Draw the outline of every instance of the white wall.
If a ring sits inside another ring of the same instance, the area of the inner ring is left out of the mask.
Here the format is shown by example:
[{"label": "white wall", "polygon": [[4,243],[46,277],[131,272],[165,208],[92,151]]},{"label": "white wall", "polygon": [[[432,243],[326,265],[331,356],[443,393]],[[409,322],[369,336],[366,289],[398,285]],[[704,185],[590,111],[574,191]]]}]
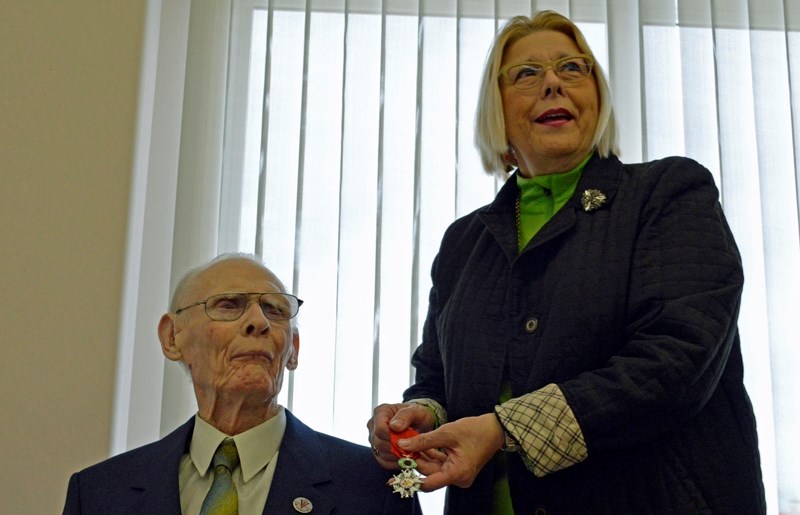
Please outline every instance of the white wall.
[{"label": "white wall", "polygon": [[0,328],[0,415],[3,424],[0,433],[0,500],[15,513],[36,514],[60,513],[70,473],[107,456],[109,451],[122,282],[146,0],[2,0],[0,23]]}]

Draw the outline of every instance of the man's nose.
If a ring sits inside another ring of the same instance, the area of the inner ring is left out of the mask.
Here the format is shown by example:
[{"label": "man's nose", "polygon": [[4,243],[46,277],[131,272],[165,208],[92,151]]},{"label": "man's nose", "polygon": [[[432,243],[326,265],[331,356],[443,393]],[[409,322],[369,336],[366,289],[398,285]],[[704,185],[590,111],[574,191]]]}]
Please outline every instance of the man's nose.
[{"label": "man's nose", "polygon": [[261,307],[260,302],[256,301],[249,304],[243,315],[244,321],[243,327],[247,335],[258,334],[265,334],[271,329],[270,321],[266,316]]}]

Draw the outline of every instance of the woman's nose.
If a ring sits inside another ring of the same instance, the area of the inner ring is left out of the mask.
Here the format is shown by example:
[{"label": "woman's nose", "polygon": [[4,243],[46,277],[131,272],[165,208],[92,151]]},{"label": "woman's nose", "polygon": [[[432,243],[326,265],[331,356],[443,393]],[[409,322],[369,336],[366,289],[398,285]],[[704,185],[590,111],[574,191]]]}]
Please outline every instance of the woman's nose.
[{"label": "woman's nose", "polygon": [[555,94],[561,94],[563,86],[562,82],[552,67],[548,67],[544,72],[544,75],[541,86],[542,97],[546,97]]}]

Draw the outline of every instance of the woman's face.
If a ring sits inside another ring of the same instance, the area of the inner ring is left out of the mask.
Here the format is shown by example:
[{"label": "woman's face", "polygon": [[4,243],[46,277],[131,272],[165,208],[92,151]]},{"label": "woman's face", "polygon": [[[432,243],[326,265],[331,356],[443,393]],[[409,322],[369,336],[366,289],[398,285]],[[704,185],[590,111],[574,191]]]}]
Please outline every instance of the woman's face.
[{"label": "woman's face", "polygon": [[[563,83],[551,68],[547,68],[541,84],[531,89],[523,90],[516,89],[501,78],[500,85],[507,138],[516,158],[520,173],[527,177],[567,171],[578,165],[590,151],[599,113],[599,98],[596,81],[593,75],[578,83]],[[523,37],[505,48],[502,66],[531,61],[545,63],[581,53],[576,43],[568,36],[560,32],[549,30],[542,30]]]}]

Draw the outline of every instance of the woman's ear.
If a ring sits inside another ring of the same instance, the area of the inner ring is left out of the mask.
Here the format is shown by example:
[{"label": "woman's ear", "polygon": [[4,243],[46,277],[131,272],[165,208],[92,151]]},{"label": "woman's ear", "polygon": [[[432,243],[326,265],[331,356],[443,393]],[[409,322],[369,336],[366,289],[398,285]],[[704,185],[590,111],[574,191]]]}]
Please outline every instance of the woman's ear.
[{"label": "woman's ear", "polygon": [[174,319],[175,314],[167,313],[161,316],[158,326],[158,333],[161,344],[163,354],[169,359],[173,361],[181,361],[182,357],[182,354],[176,343],[176,335]]}]

